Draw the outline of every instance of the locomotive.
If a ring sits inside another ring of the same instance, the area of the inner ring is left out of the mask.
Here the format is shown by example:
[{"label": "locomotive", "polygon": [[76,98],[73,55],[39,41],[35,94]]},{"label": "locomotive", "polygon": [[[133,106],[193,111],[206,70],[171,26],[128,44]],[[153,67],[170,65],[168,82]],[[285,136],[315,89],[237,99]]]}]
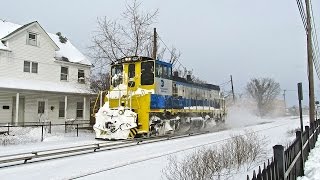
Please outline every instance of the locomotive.
[{"label": "locomotive", "polygon": [[122,139],[129,139],[139,137],[159,136],[168,134],[189,132],[193,130],[199,130],[207,127],[209,123],[214,124],[218,122],[224,122],[226,115],[226,105],[219,86],[211,84],[193,82],[189,74],[186,78],[180,77],[177,71],[172,71],[173,64],[161,60],[138,56],[120,58],[111,64],[111,86],[104,98],[105,102],[95,115],[96,122],[93,127],[95,131],[97,139],[115,140]]}]

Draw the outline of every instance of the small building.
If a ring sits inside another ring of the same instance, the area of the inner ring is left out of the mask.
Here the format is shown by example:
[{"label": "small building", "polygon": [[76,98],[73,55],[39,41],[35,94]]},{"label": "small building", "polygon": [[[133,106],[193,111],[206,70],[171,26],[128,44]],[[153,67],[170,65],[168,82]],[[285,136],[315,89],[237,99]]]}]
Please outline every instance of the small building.
[{"label": "small building", "polygon": [[88,59],[76,48],[72,44],[69,39],[62,36],[61,33],[53,34],[46,32],[37,21],[32,22],[24,25],[20,25],[2,20],[0,20],[0,123],[16,123],[23,124],[29,122],[43,122],[50,121],[53,123],[61,123],[71,119],[80,120],[90,120],[90,114],[89,109],[90,103],[89,99],[92,94],[89,83],[90,69],[92,65]]}]

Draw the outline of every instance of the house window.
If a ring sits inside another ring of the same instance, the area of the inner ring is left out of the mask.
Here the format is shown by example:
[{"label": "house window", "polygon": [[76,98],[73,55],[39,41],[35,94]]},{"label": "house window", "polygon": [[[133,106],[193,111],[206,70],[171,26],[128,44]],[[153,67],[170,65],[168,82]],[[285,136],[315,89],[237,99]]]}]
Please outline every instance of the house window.
[{"label": "house window", "polygon": [[45,102],[43,101],[38,101],[38,114],[43,114],[45,111]]},{"label": "house window", "polygon": [[78,82],[81,83],[85,83],[85,77],[84,70],[80,70],[79,68],[78,73]]},{"label": "house window", "polygon": [[84,104],[83,102],[77,102],[77,106],[76,115],[77,118],[82,118],[83,116],[83,110],[84,106],[83,108]]},{"label": "house window", "polygon": [[59,118],[66,116],[65,115],[65,102],[59,102]]},{"label": "house window", "polygon": [[38,63],[34,62],[32,62],[32,67],[31,72],[34,73],[38,73]]},{"label": "house window", "polygon": [[29,31],[27,42],[29,45],[37,46],[37,34],[33,33],[30,33]]},{"label": "house window", "polygon": [[32,64],[28,61],[24,61],[24,72],[30,72],[30,64]]},{"label": "house window", "polygon": [[60,80],[64,80],[67,81],[68,79],[68,67],[61,67],[61,75]]},{"label": "house window", "polygon": [[24,69],[23,71],[25,72],[38,73],[38,63],[36,62],[24,61]]}]

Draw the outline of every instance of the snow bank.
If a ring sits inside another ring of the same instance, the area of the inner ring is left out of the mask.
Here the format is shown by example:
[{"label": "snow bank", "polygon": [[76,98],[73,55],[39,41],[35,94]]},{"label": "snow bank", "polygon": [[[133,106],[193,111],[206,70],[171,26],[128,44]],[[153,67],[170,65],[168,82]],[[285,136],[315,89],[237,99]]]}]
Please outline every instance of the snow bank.
[{"label": "snow bank", "polygon": [[41,128],[33,128],[27,127],[21,128],[23,127],[19,127],[17,128],[11,128],[10,131],[10,135],[0,135],[0,145],[5,145],[3,146],[9,145],[20,144],[24,144],[32,142],[36,142],[41,141]]},{"label": "snow bank", "polygon": [[297,180],[316,180],[320,179],[320,170],[319,172],[320,166],[320,143],[319,139],[316,143],[315,148],[311,150],[310,155],[309,153],[308,159],[305,164],[305,168],[304,170],[305,176],[302,177],[298,177]]}]

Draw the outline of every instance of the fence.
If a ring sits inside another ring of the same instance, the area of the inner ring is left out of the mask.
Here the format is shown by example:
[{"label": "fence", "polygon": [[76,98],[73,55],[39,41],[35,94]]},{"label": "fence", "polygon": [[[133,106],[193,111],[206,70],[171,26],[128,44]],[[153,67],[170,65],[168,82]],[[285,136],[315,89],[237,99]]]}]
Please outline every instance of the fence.
[{"label": "fence", "polygon": [[6,135],[11,136],[9,135],[15,135],[11,133],[14,128],[41,128],[41,141],[43,141],[44,137],[44,135],[46,132],[51,134],[53,130],[52,131],[53,127],[63,127],[64,129],[64,133],[68,133],[74,130],[76,131],[77,138],[79,135],[79,130],[84,129],[92,130],[92,125],[89,120],[74,120],[70,121],[66,121],[63,123],[52,123],[51,121],[47,122],[34,122],[14,123],[16,124],[8,123],[1,123],[0,126],[0,135]]},{"label": "fence", "polygon": [[[262,171],[260,165],[258,172],[253,171],[253,175],[252,180],[293,180],[300,176],[304,176],[304,164],[309,154],[310,150],[314,148],[319,134],[320,128],[320,120],[318,120],[314,123],[309,126],[305,126],[305,130],[301,135],[301,131],[297,131],[295,139],[290,146],[286,149],[281,145],[275,145],[273,148],[273,159],[270,164],[268,159],[267,167],[265,162]],[[247,180],[251,180],[248,174],[247,176]]]}]

